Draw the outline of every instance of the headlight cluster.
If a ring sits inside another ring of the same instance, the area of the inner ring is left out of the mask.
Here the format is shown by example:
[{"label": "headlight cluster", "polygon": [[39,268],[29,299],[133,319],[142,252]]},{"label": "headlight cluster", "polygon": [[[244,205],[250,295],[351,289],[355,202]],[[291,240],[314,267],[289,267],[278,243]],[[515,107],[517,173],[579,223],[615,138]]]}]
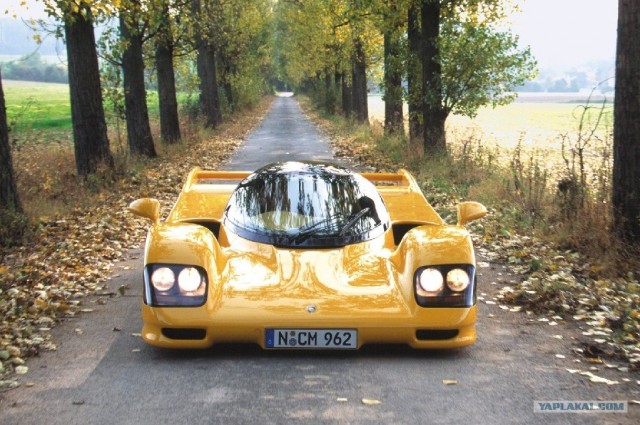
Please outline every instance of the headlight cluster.
[{"label": "headlight cluster", "polygon": [[206,272],[203,268],[195,266],[177,265],[154,264],[148,265],[145,269],[145,300],[148,305],[155,306],[196,306],[204,304],[206,298],[207,278]]},{"label": "headlight cluster", "polygon": [[467,265],[446,265],[442,266],[434,266],[421,268],[416,271],[415,278],[415,293],[418,304],[422,306],[461,307],[469,307],[475,304],[475,270],[473,266]]}]

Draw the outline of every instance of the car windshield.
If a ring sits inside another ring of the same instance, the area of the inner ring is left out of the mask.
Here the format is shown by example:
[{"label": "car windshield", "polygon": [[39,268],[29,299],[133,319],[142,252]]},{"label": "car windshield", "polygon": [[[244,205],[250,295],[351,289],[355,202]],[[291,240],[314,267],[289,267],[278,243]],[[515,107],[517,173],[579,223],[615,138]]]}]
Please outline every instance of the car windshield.
[{"label": "car windshield", "polygon": [[384,233],[389,227],[389,216],[382,200],[373,184],[361,176],[341,167],[322,163],[287,162],[275,164],[261,169],[240,183],[232,195],[225,211],[225,224],[234,232],[247,239],[279,246],[311,247],[326,246],[342,246],[371,239]]}]

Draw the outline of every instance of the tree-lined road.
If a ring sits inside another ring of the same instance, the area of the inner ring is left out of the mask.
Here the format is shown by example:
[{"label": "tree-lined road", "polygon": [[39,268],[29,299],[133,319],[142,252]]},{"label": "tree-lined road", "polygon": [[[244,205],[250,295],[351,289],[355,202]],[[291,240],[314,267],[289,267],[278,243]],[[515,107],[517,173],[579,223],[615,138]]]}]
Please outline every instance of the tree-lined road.
[{"label": "tree-lined road", "polygon": [[[586,363],[576,364],[571,352],[575,330],[564,324],[553,326],[480,302],[477,344],[462,350],[424,352],[396,346],[368,346],[357,352],[290,352],[264,351],[252,345],[221,345],[202,351],[169,351],[145,345],[139,335],[142,323],[140,317],[142,250],[133,250],[125,262],[118,264],[108,285],[115,294],[121,285],[128,285],[126,296],[113,298],[104,305],[93,305],[90,298],[84,304],[95,310],[66,321],[52,331],[59,349],[29,361],[29,373],[21,378],[22,387],[0,394],[0,424],[173,424],[177,423],[238,424],[332,423],[367,424],[478,423],[483,424],[534,423],[566,424],[639,423],[638,406],[631,406],[628,414],[556,414],[534,413],[534,400],[627,400],[640,398],[636,383],[609,386],[591,383],[583,377],[568,373],[567,368],[588,370]],[[295,98],[277,98],[265,120],[228,163],[231,169],[251,169],[275,159],[331,159],[331,147],[301,113]],[[489,301],[496,292],[499,272],[506,279],[509,273],[497,264],[481,263],[479,291]],[[363,399],[379,401],[375,404],[364,404]],[[558,359],[555,354],[564,354],[566,359]],[[562,340],[551,335],[564,335]]]}]

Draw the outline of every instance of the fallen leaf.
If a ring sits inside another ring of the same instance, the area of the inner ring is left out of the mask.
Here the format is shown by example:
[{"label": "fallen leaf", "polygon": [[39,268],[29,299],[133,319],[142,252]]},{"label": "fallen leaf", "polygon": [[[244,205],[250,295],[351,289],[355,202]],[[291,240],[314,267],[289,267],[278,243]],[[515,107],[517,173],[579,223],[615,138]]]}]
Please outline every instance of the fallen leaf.
[{"label": "fallen leaf", "polygon": [[444,385],[457,385],[458,383],[458,381],[456,380],[448,380],[446,379],[442,381]]},{"label": "fallen leaf", "polygon": [[371,405],[369,406],[375,405],[379,405],[383,403],[379,400],[373,399],[363,398],[362,400],[362,404],[367,405]]},{"label": "fallen leaf", "polygon": [[598,383],[604,383],[608,385],[615,385],[619,384],[619,381],[608,380],[608,379],[600,377],[595,375],[590,372],[580,372],[580,376],[581,375],[588,377],[591,382]]},{"label": "fallen leaf", "polygon": [[340,397],[335,400],[340,403],[344,403],[348,402],[348,399],[346,398]]}]

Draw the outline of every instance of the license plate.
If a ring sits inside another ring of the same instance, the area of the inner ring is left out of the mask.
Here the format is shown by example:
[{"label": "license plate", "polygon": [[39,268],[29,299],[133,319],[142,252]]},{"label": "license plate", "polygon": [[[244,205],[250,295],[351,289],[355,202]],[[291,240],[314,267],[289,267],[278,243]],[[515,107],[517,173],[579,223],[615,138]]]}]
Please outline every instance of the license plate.
[{"label": "license plate", "polygon": [[266,348],[285,348],[308,349],[357,349],[357,330],[345,329],[266,329]]}]

